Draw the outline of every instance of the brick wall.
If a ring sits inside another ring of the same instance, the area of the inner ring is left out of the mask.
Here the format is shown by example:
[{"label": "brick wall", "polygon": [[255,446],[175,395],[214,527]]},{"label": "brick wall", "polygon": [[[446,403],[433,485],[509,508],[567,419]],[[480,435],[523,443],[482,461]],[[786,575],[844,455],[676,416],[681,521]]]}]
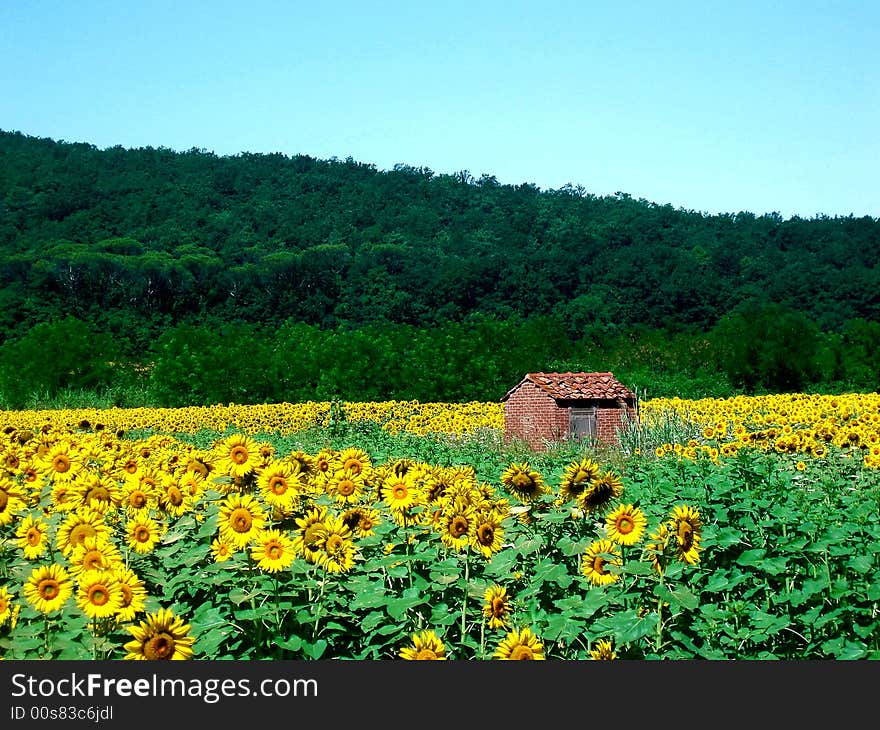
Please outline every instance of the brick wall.
[{"label": "brick wall", "polygon": [[[623,408],[619,407],[613,408],[597,408],[596,419],[597,440],[610,444],[619,444],[618,430],[622,422]],[[635,416],[634,408],[627,406],[626,409],[630,418],[634,420]]]},{"label": "brick wall", "polygon": [[534,449],[542,448],[545,440],[551,441],[560,440],[568,435],[568,410],[559,407],[554,399],[533,383],[525,381],[508,397],[504,404],[505,430],[505,440],[519,439],[525,441]]},{"label": "brick wall", "polygon": [[[504,401],[505,441],[516,439],[525,441],[534,449],[538,450],[544,447],[545,441],[557,441],[567,438],[569,434],[569,406],[562,407],[551,397],[533,382],[525,381]],[[622,408],[616,405],[612,407],[597,407],[596,422],[597,439],[608,444],[619,444],[617,432],[622,422]],[[634,418],[634,408],[627,407],[630,416]]]}]

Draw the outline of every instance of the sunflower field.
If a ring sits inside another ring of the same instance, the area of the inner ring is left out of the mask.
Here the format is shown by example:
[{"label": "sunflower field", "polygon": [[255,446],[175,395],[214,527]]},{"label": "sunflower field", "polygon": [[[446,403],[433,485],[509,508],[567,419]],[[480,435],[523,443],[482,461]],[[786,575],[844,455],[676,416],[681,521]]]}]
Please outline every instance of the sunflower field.
[{"label": "sunflower field", "polygon": [[880,477],[873,454],[880,402],[871,396],[804,396],[706,401],[645,401],[616,448],[569,441],[535,452],[500,439],[503,416],[497,404],[319,403],[205,408],[4,412],[0,435],[0,655],[8,659],[468,659],[880,659]]}]

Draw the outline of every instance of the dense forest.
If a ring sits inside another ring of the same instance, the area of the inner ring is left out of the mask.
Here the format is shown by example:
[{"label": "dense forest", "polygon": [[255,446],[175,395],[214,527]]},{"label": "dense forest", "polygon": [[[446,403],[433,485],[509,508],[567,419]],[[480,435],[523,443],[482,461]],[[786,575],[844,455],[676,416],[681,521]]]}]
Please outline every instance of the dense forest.
[{"label": "dense forest", "polygon": [[332,398],[497,399],[527,371],[567,368],[609,369],[649,394],[693,396],[810,388],[876,390],[880,363],[880,220],[869,217],[782,218],[778,213],[710,215],[634,198],[626,193],[597,197],[580,186],[544,191],[531,184],[505,185],[488,175],[444,174],[402,164],[386,171],[352,160],[246,153],[223,157],[202,149],[107,148],[0,131],[0,400],[8,407],[24,405],[36,390],[47,395],[71,387],[106,389],[124,383],[116,397],[170,404]]}]

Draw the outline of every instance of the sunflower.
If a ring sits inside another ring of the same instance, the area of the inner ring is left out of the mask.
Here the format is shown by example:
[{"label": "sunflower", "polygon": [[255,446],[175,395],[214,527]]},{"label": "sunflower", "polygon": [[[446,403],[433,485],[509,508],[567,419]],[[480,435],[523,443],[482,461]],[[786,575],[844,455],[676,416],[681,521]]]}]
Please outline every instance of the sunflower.
[{"label": "sunflower", "polygon": [[61,609],[73,593],[73,584],[68,572],[60,565],[54,563],[50,565],[39,566],[33,569],[23,588],[24,596],[39,612],[47,614]]},{"label": "sunflower", "polygon": [[381,515],[378,509],[369,508],[364,506],[356,506],[349,509],[342,514],[342,519],[345,524],[352,532],[355,537],[361,538],[371,536],[375,534],[375,529],[381,522]]},{"label": "sunflower", "polygon": [[587,514],[592,514],[603,510],[611,501],[620,497],[623,491],[623,485],[619,476],[611,471],[605,471],[586,488],[577,499],[578,506]]},{"label": "sunflower", "polygon": [[692,565],[699,562],[702,522],[699,511],[687,505],[682,505],[674,508],[668,522],[670,530],[675,537],[676,557],[681,561]]},{"label": "sunflower", "polygon": [[357,475],[360,475],[371,467],[371,460],[368,454],[362,449],[355,447],[350,447],[342,450],[338,456],[338,460],[341,465],[342,469],[346,470]]},{"label": "sunflower", "polygon": [[268,506],[280,510],[282,514],[290,514],[295,510],[299,502],[300,494],[306,490],[302,475],[297,469],[295,465],[289,462],[276,460],[272,462],[263,469],[257,479],[257,486],[260,495]]},{"label": "sunflower", "polygon": [[185,470],[179,477],[178,486],[192,503],[196,503],[206,490],[205,478],[200,473],[193,471]]},{"label": "sunflower", "polygon": [[17,513],[26,508],[26,504],[16,486],[12,481],[5,477],[0,477],[0,526],[6,525],[11,523]]},{"label": "sunflower", "polygon": [[61,482],[52,484],[51,501],[52,511],[59,513],[69,513],[76,509],[77,496],[72,482]]},{"label": "sunflower", "polygon": [[17,544],[23,551],[25,558],[30,560],[38,558],[48,551],[48,527],[46,523],[32,515],[28,515],[17,527],[15,534],[18,539]]},{"label": "sunflower", "polygon": [[232,558],[235,548],[227,541],[218,537],[213,540],[211,544],[211,552],[215,562],[223,562]]},{"label": "sunflower", "polygon": [[356,549],[351,531],[344,523],[340,517],[327,516],[323,522],[325,533],[323,544],[318,551],[316,563],[330,573],[341,573],[346,572],[352,568],[355,561]]},{"label": "sunflower", "polygon": [[270,442],[261,442],[257,445],[257,449],[259,458],[259,468],[263,468],[273,461],[275,454],[275,448]]},{"label": "sunflower", "polygon": [[251,438],[244,434],[234,434],[216,444],[214,451],[217,459],[216,464],[218,471],[234,478],[243,478],[259,467],[261,459],[258,444]]},{"label": "sunflower", "polygon": [[501,550],[504,532],[499,513],[494,510],[481,510],[477,515],[471,541],[471,547],[487,559],[491,559],[493,555]]},{"label": "sunflower", "polygon": [[605,585],[615,582],[620,578],[620,574],[609,571],[607,566],[621,566],[620,549],[613,541],[600,539],[593,542],[587,549],[582,559],[581,572],[586,577],[595,585]]},{"label": "sunflower", "polygon": [[483,615],[490,629],[508,629],[510,616],[512,608],[506,588],[498,585],[493,585],[486,589],[484,596],[484,601],[482,609]]},{"label": "sunflower", "polygon": [[158,505],[158,492],[155,484],[145,483],[138,480],[127,480],[122,487],[122,495],[121,504],[128,515],[133,515],[147,512]]},{"label": "sunflower", "polygon": [[72,550],[69,556],[71,574],[76,577],[85,572],[92,570],[110,570],[115,567],[123,564],[123,558],[115,545],[105,538],[90,537],[85,539]]},{"label": "sunflower", "polygon": [[302,475],[305,480],[313,473],[313,464],[314,460],[311,455],[301,450],[297,450],[289,454],[286,459],[294,468],[296,472]]},{"label": "sunflower", "polygon": [[286,534],[276,529],[269,529],[262,532],[251,549],[251,556],[257,563],[259,568],[270,573],[274,573],[290,567],[296,554],[293,542]]},{"label": "sunflower", "polygon": [[122,492],[115,482],[105,475],[94,473],[86,473],[78,477],[74,482],[75,496],[75,506],[89,508],[99,513],[104,514],[120,505],[122,498]]},{"label": "sunflower", "polygon": [[335,500],[338,505],[348,506],[361,501],[366,490],[366,485],[363,472],[356,472],[344,469],[337,469],[332,475],[328,476],[324,483],[324,491]]},{"label": "sunflower", "polygon": [[309,563],[317,563],[319,556],[327,537],[327,531],[324,521],[327,515],[327,507],[318,506],[311,509],[302,517],[295,519],[298,527],[298,533],[294,539],[294,547],[298,554],[303,556]]},{"label": "sunflower", "polygon": [[476,520],[476,511],[471,505],[463,501],[457,500],[449,505],[448,509],[443,509],[440,521],[440,533],[443,544],[452,549],[460,552],[468,547],[473,537]]},{"label": "sunflower", "polygon": [[137,614],[145,611],[147,595],[145,585],[141,579],[129,568],[119,566],[114,569],[113,573],[118,583],[122,597],[117,615],[117,621],[123,622],[133,620]]},{"label": "sunflower", "polygon": [[189,492],[189,488],[182,487],[180,483],[172,479],[162,485],[158,495],[158,508],[163,514],[173,518],[177,518],[193,509],[193,500]]},{"label": "sunflower", "polygon": [[126,538],[126,543],[129,548],[142,555],[147,554],[153,550],[158,543],[161,536],[162,531],[158,523],[146,514],[138,515],[128,521],[125,528]]},{"label": "sunflower", "polygon": [[616,654],[613,650],[612,643],[610,640],[601,639],[596,641],[595,646],[589,651],[593,660],[612,660],[616,658]]},{"label": "sunflower", "polygon": [[442,640],[437,637],[434,631],[426,630],[412,634],[411,640],[411,644],[402,648],[399,653],[400,658],[406,660],[446,660],[446,650]]},{"label": "sunflower", "polygon": [[81,610],[91,619],[107,618],[115,615],[122,609],[123,593],[118,580],[112,571],[91,570],[83,572],[78,579],[78,586],[76,594],[76,601]]},{"label": "sunflower", "polygon": [[312,461],[312,474],[317,485],[323,488],[323,484],[326,478],[333,473],[339,468],[338,455],[333,449],[321,449],[315,455]]},{"label": "sunflower", "polygon": [[260,503],[252,495],[232,493],[221,504],[218,515],[220,537],[229,542],[236,548],[244,548],[253,540],[264,527],[266,520],[264,511]]},{"label": "sunflower", "polygon": [[41,475],[47,477],[52,483],[73,481],[78,474],[81,467],[80,456],[75,451],[73,446],[67,442],[61,441],[52,445],[40,456],[36,466]]},{"label": "sunflower", "polygon": [[193,655],[192,647],[194,643],[194,637],[188,635],[192,627],[168,609],[160,609],[155,613],[149,613],[139,625],[127,627],[134,638],[123,646],[127,653],[124,659],[137,660],[184,660],[191,659]]},{"label": "sunflower", "polygon": [[527,627],[520,630],[514,629],[508,632],[505,638],[500,641],[493,658],[500,660],[544,660],[543,645],[535,634]]},{"label": "sunflower", "polygon": [[644,554],[652,564],[657,573],[662,574],[669,561],[670,556],[669,551],[669,543],[671,535],[667,523],[661,523],[656,531],[650,533],[644,547]]},{"label": "sunflower", "polygon": [[392,475],[382,481],[380,489],[380,497],[393,513],[405,513],[422,502],[422,493],[404,477]]},{"label": "sunflower", "polygon": [[13,608],[12,597],[6,586],[0,586],[0,627],[11,617]]},{"label": "sunflower", "polygon": [[502,472],[501,481],[513,495],[526,504],[530,503],[539,498],[544,494],[550,491],[546,485],[542,476],[539,472],[531,468],[528,463],[519,463],[513,462]]},{"label": "sunflower", "polygon": [[81,545],[86,538],[97,538],[103,540],[109,539],[110,531],[101,514],[87,508],[79,508],[69,514],[65,521],[61,523],[56,534],[56,546],[65,556],[69,556],[77,545]]},{"label": "sunflower", "polygon": [[645,531],[647,524],[647,519],[640,509],[631,504],[626,505],[622,504],[606,516],[606,527],[609,539],[622,545],[634,545],[640,540]]},{"label": "sunflower", "polygon": [[564,502],[574,501],[578,500],[585,490],[598,479],[600,471],[598,463],[588,457],[571,462],[565,469],[560,482],[559,497]]}]

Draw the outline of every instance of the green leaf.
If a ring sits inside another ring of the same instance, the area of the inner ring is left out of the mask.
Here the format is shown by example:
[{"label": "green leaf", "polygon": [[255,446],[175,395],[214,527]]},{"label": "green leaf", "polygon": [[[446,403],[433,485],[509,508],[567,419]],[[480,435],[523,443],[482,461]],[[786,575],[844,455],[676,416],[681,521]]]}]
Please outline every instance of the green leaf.
[{"label": "green leaf", "polygon": [[606,627],[614,635],[616,644],[623,644],[637,641],[642,638],[655,633],[658,622],[658,615],[652,612],[643,617],[639,616],[636,610],[630,610],[621,612],[608,619],[596,622],[593,628]]},{"label": "green leaf", "polygon": [[867,647],[863,642],[859,641],[854,642],[844,637],[837,637],[822,644],[822,649],[828,654],[832,655],[839,660],[857,660],[865,658],[867,654]]},{"label": "green leaf", "polygon": [[853,555],[846,565],[857,572],[862,574],[866,573],[872,569],[874,562],[873,556],[863,555]]},{"label": "green leaf", "polygon": [[298,652],[301,650],[303,642],[299,636],[294,635],[287,638],[282,638],[276,639],[275,644],[278,648],[293,652]]},{"label": "green leaf", "polygon": [[787,567],[787,558],[783,557],[775,557],[771,558],[767,558],[758,562],[756,567],[771,576],[775,576],[786,571]]},{"label": "green leaf", "polygon": [[313,644],[303,641],[302,644],[302,650],[307,658],[318,660],[323,655],[328,645],[327,641],[323,639],[318,639]]},{"label": "green leaf", "polygon": [[544,544],[544,540],[539,536],[523,541],[514,548],[520,555],[525,556],[540,550]]},{"label": "green leaf", "polygon": [[762,548],[757,549],[752,549],[744,551],[736,560],[737,564],[748,567],[756,567],[766,554],[766,550]]},{"label": "green leaf", "polygon": [[742,532],[732,527],[722,527],[716,534],[711,542],[707,538],[706,543],[711,544],[713,543],[719,547],[726,548],[744,542]]}]

